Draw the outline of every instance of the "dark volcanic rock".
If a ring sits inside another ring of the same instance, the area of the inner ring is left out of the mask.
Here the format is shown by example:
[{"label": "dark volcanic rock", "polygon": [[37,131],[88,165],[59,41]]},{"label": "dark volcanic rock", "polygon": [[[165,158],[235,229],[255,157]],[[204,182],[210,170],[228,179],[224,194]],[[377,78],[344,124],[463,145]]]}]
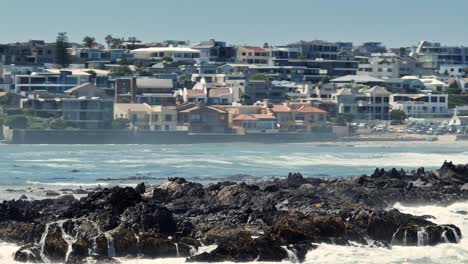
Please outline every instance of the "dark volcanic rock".
[{"label": "dark volcanic rock", "polygon": [[[458,227],[451,225],[437,225],[431,222],[431,216],[413,216],[394,209],[388,210],[395,202],[412,203],[448,204],[461,199],[468,199],[468,166],[447,162],[437,171],[426,171],[423,167],[411,172],[394,169],[388,170],[376,169],[372,175],[326,180],[307,178],[298,173],[292,173],[285,179],[276,179],[255,184],[228,182],[221,182],[206,186],[188,181],[183,178],[175,178],[156,186],[140,184],[135,188],[96,189],[80,200],[68,195],[40,201],[5,201],[0,204],[0,240],[23,245],[14,255],[17,261],[35,263],[46,260],[54,262],[85,263],[92,257],[100,263],[115,263],[113,257],[133,257],[140,256],[144,258],[187,257],[189,262],[254,261],[281,261],[290,257],[303,262],[307,252],[316,248],[312,243],[331,243],[347,245],[352,241],[366,245],[389,247],[395,245],[433,246],[442,243],[458,243],[462,235]],[[201,242],[207,245],[219,245],[212,252],[195,255],[195,251],[201,246]]]}]

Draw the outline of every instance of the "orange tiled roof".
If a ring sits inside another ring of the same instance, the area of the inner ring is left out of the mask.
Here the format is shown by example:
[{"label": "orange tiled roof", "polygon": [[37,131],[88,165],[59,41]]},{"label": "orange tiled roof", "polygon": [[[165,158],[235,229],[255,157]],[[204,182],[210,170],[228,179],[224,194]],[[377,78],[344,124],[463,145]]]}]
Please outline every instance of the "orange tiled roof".
[{"label": "orange tiled roof", "polygon": [[303,106],[297,110],[299,111],[297,112],[304,113],[327,113],[327,112],[321,109],[315,107],[309,106]]},{"label": "orange tiled roof", "polygon": [[274,104],[271,109],[273,111],[271,112],[278,113],[287,113],[291,112],[291,109],[287,106],[279,104]]},{"label": "orange tiled roof", "polygon": [[240,115],[239,115],[232,120],[234,121],[257,121],[258,119],[250,115],[242,114]]}]

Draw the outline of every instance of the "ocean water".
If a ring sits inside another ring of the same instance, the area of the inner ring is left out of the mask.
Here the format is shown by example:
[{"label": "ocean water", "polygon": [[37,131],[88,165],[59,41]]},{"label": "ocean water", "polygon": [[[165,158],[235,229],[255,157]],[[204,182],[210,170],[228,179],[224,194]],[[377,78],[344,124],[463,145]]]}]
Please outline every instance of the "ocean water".
[{"label": "ocean water", "polygon": [[[287,176],[288,172],[301,172],[304,176],[326,177],[341,177],[373,173],[375,167],[413,169],[423,166],[428,169],[439,168],[445,159],[458,163],[468,163],[468,149],[462,145],[441,146],[428,143],[379,143],[275,144],[271,145],[239,143],[229,144],[165,145],[0,145],[0,200],[17,198],[22,192],[7,192],[6,189],[30,190],[53,189],[121,185],[132,185],[138,182],[118,180],[102,182],[102,178],[122,179],[137,175],[156,178],[149,183],[156,183],[168,177],[178,176],[201,182],[209,182],[233,179],[258,180]],[[319,249],[309,252],[305,263],[380,263],[468,263],[468,239],[463,238],[459,244],[450,244],[433,247],[395,247],[391,250],[381,248],[359,247],[345,247],[333,245],[319,245]],[[468,211],[468,202],[460,202],[444,208],[432,206],[414,207],[405,207],[397,203],[395,207],[405,212],[420,215],[430,214],[437,218],[433,221],[439,224],[455,224],[460,227],[464,236],[468,236],[468,217],[454,212],[460,210]],[[11,256],[18,246],[0,242],[0,263],[10,264],[14,262]],[[125,264],[184,263],[184,259],[164,259],[156,260],[134,259],[120,259]],[[41,192],[38,191],[28,197],[41,198]]]}]

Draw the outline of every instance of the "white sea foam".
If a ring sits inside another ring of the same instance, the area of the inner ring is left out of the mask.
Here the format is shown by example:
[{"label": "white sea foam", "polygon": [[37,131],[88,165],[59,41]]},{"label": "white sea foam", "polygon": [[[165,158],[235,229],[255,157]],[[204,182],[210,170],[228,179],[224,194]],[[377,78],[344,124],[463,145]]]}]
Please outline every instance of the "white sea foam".
[{"label": "white sea foam", "polygon": [[[433,247],[407,247],[395,246],[391,249],[379,248],[373,248],[360,246],[353,247],[324,244],[320,244],[318,249],[312,251],[307,254],[305,264],[327,264],[344,263],[359,264],[363,263],[376,264],[395,264],[399,263],[418,264],[468,263],[468,238],[466,238],[468,230],[468,217],[455,212],[458,211],[468,211],[468,202],[460,202],[447,207],[428,206],[412,207],[404,206],[396,203],[395,207],[403,212],[418,215],[431,215],[435,217],[432,221],[438,224],[454,224],[461,228],[463,236],[459,244],[444,244]],[[159,259],[152,260],[146,259],[129,259],[121,258],[120,261],[124,264],[180,264],[185,263],[185,259],[181,258]],[[19,247],[9,244],[0,244],[0,263],[5,264],[14,264],[12,256]],[[214,250],[215,246],[202,248],[200,251],[207,251]],[[287,260],[282,263],[290,263]]]},{"label": "white sea foam", "polygon": [[[265,157],[248,157],[244,158],[255,164],[274,166],[276,167],[293,166],[297,166],[330,165],[356,167],[368,166],[374,164],[381,167],[402,167],[407,168],[428,167],[439,167],[444,161],[448,159],[447,154],[439,153],[387,153],[383,154],[369,153],[347,153],[345,154],[301,155],[296,155]],[[449,159],[455,163],[465,164],[467,160],[467,155],[462,153],[457,153],[455,154],[450,154]]]}]

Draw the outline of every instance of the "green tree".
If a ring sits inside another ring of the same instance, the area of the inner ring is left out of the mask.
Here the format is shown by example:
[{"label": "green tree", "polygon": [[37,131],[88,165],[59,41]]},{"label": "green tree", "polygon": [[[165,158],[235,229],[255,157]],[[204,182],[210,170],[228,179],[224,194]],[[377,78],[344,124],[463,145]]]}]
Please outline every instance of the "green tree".
[{"label": "green tree", "polygon": [[116,67],[111,70],[111,75],[116,76],[124,76],[133,75],[133,73],[128,66],[118,66],[120,67]]},{"label": "green tree", "polygon": [[404,111],[397,109],[395,109],[390,112],[390,118],[392,121],[396,121],[401,124],[407,117],[406,113]]},{"label": "green tree", "polygon": [[120,48],[121,44],[122,46],[123,41],[121,39],[117,38],[113,38],[112,40],[111,47],[114,48]]},{"label": "green tree", "polygon": [[129,120],[127,119],[120,118],[112,121],[112,129],[117,130],[124,130],[128,129],[129,125]]},{"label": "green tree", "polygon": [[112,35],[108,34],[110,35],[108,35],[105,37],[105,41],[108,46],[108,48],[112,48],[111,47],[113,40],[113,39]]},{"label": "green tree", "polygon": [[96,72],[92,70],[87,70],[89,71],[84,71],[89,74],[90,74],[90,79],[96,79],[97,75],[97,73]]},{"label": "green tree", "polygon": [[66,32],[59,32],[56,40],[55,51],[55,63],[61,67],[61,68],[65,68],[69,66],[70,62],[70,59],[68,51],[69,46],[68,37]]},{"label": "green tree", "polygon": [[63,119],[59,118],[57,118],[50,121],[49,128],[55,130],[65,130],[67,128],[67,124],[66,123]]},{"label": "green tree", "polygon": [[253,74],[250,78],[250,80],[267,80],[269,79],[267,75],[262,73],[257,73]]},{"label": "green tree", "polygon": [[450,84],[448,90],[447,88],[447,93],[450,94],[461,94],[462,92],[462,90],[459,85],[457,81],[455,81]]},{"label": "green tree", "polygon": [[87,36],[83,38],[83,43],[87,48],[91,48],[95,46],[96,44],[96,40],[95,38],[90,36]]},{"label": "green tree", "polygon": [[26,116],[22,115],[13,115],[11,116],[7,116],[5,120],[5,125],[8,126],[13,129],[25,129],[27,126],[27,120]]},{"label": "green tree", "polygon": [[342,114],[338,114],[335,120],[335,124],[340,126],[344,126],[349,123],[353,120],[353,116],[352,114],[344,113],[340,113]]}]

